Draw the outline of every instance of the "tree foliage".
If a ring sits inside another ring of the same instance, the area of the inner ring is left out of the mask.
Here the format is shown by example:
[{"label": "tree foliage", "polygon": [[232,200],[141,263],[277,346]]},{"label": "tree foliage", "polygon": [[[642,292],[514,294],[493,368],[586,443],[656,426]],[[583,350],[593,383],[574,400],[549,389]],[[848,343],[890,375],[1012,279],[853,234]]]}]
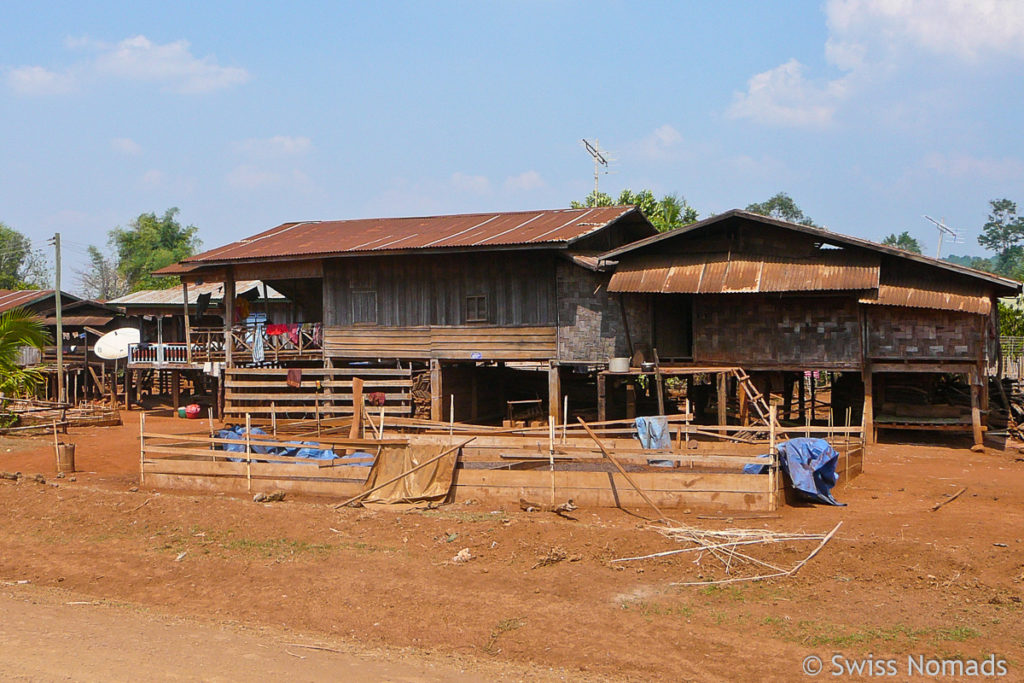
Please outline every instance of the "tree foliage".
[{"label": "tree foliage", "polygon": [[992,263],[995,272],[999,274],[1014,277],[1021,275],[1024,250],[1024,217],[1018,215],[1016,203],[1005,198],[989,201],[991,210],[977,242],[989,250],[995,252]]},{"label": "tree foliage", "polygon": [[893,232],[885,238],[881,243],[884,245],[891,246],[907,251],[918,254],[922,254],[922,248],[918,240],[910,235],[908,231],[904,231],[898,235]]},{"label": "tree foliage", "polygon": [[18,231],[0,222],[0,289],[24,289],[45,288],[49,283],[49,275],[45,259],[41,251],[32,249],[31,241]]},{"label": "tree foliage", "polygon": [[81,293],[88,298],[105,301],[119,297],[129,292],[128,283],[119,271],[116,258],[112,255],[105,255],[95,246],[88,246],[89,264],[86,269],[77,271]]},{"label": "tree foliage", "polygon": [[629,189],[624,189],[615,200],[608,194],[591,192],[583,202],[572,201],[571,208],[635,205],[659,232],[665,232],[695,222],[700,214],[684,198],[674,194],[666,194],[658,201],[652,191],[645,189],[635,193]]},{"label": "tree foliage", "polygon": [[10,395],[22,394],[32,390],[42,378],[42,372],[37,368],[27,368],[19,367],[18,362],[21,348],[25,346],[41,348],[51,340],[39,316],[23,308],[14,308],[0,314],[0,391]]},{"label": "tree foliage", "polygon": [[999,300],[998,304],[999,330],[1000,336],[1013,336],[1020,337],[1024,336],[1024,310],[1014,305],[1008,305]]},{"label": "tree foliage", "polygon": [[750,204],[746,207],[747,211],[769,217],[812,227],[818,227],[811,218],[800,209],[789,195],[784,192],[780,192],[763,202]]},{"label": "tree foliage", "polygon": [[126,283],[129,291],[144,289],[161,289],[173,286],[178,283],[175,278],[155,277],[151,272],[194,255],[201,243],[196,234],[199,229],[195,226],[182,227],[175,218],[180,210],[171,207],[160,218],[154,213],[143,213],[126,228],[117,227],[110,231],[111,242],[117,250],[117,270]]},{"label": "tree foliage", "polygon": [[995,273],[994,266],[991,259],[977,256],[965,255],[955,255],[951,254],[943,258],[948,262],[982,271]]}]

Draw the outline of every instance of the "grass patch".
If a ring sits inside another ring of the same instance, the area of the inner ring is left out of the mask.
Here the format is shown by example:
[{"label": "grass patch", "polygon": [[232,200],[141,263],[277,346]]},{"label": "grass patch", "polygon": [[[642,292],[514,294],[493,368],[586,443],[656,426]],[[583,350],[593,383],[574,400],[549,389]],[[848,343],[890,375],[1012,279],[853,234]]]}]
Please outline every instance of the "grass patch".
[{"label": "grass patch", "polygon": [[423,510],[420,514],[427,517],[473,523],[483,523],[501,521],[508,519],[507,515],[503,511],[498,514],[493,514],[485,512],[479,512],[456,510],[438,509],[436,510]]},{"label": "grass patch", "polygon": [[525,618],[509,618],[498,622],[492,631],[486,644],[483,649],[487,654],[496,654],[499,650],[495,649],[496,642],[505,633],[517,630],[526,624]]},{"label": "grass patch", "polygon": [[627,611],[634,611],[638,613],[649,621],[656,616],[678,617],[689,618],[693,615],[693,609],[688,606],[676,606],[666,605],[656,602],[650,602],[643,600],[632,600],[620,602],[620,609]]},{"label": "grass patch", "polygon": [[284,538],[267,539],[261,540],[240,538],[229,540],[221,545],[224,549],[256,554],[265,558],[278,558],[299,555],[307,555],[322,556],[332,551],[335,547],[329,544],[316,544]]},{"label": "grass patch", "polygon": [[781,639],[812,647],[821,647],[844,648],[885,643],[893,645],[911,646],[925,642],[935,645],[944,642],[963,642],[970,639],[980,637],[981,633],[977,630],[969,627],[957,627],[939,628],[925,627],[917,628],[902,624],[877,628],[873,627],[853,628],[807,620],[790,623],[776,617],[766,617],[761,624],[771,627]]}]

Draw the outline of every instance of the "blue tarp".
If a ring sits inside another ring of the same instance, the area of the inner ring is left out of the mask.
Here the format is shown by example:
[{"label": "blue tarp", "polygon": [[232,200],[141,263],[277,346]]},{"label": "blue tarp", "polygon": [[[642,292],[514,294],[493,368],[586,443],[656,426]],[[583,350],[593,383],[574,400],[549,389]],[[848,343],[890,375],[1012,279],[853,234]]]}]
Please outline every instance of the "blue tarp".
[{"label": "blue tarp", "polygon": [[[835,470],[838,454],[824,439],[808,438],[797,438],[779,443],[776,448],[780,459],[780,465],[786,473],[793,487],[799,494],[813,501],[838,506],[844,506],[832,497],[831,491],[838,481],[838,475]],[[751,464],[744,467],[744,473],[762,473],[767,470],[767,466]]]},{"label": "blue tarp", "polygon": [[[319,449],[316,443],[310,442],[298,442],[304,444],[305,448],[252,445],[252,452],[258,454],[292,457],[307,460],[331,460],[339,458],[331,449]],[[240,443],[222,444],[217,444],[215,449],[236,453],[245,453],[245,428],[241,425],[236,425],[216,432],[216,438],[238,441]],[[265,431],[257,427],[253,427],[251,431],[252,436],[260,440],[268,435]],[[243,458],[228,458],[235,462],[243,462]],[[366,457],[367,454],[357,454],[361,457]],[[357,465],[364,465],[364,463],[353,463]],[[356,455],[346,457],[355,457]]]}]

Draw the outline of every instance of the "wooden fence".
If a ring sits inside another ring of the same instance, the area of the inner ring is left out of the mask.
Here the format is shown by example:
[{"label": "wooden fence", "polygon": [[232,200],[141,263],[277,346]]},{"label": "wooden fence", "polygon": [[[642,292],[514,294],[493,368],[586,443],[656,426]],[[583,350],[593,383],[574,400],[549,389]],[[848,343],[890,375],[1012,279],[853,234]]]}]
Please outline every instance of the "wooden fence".
[{"label": "wooden fence", "polygon": [[[407,416],[412,414],[412,371],[408,369],[383,368],[304,368],[296,371],[301,375],[298,387],[288,385],[289,368],[226,368],[225,373],[225,419],[238,419],[248,414],[258,419],[293,418],[322,416],[326,418],[353,414],[353,380],[358,377],[363,383],[363,395],[370,405],[369,410],[375,415],[383,409],[385,414]],[[384,405],[375,405],[371,398],[382,398]]]}]

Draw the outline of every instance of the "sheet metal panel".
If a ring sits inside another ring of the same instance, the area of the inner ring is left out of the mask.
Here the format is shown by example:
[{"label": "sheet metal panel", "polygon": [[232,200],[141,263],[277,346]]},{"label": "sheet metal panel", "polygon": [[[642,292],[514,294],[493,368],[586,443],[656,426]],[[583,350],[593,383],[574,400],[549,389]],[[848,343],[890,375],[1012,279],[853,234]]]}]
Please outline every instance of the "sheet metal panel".
[{"label": "sheet metal panel", "polygon": [[636,209],[628,206],[541,211],[475,214],[405,218],[385,218],[287,223],[256,235],[184,260],[181,264],[186,267],[207,262],[414,249],[457,248],[538,244],[567,242],[602,228]]},{"label": "sheet metal panel", "polygon": [[[175,305],[184,306],[182,286],[176,286],[166,289],[137,291],[107,302],[112,305],[130,306]],[[223,283],[213,281],[200,284],[190,284],[188,288],[190,305],[197,303],[199,296],[203,294],[211,294],[211,301],[220,301],[223,297]],[[261,295],[263,291],[263,284],[258,280],[241,280],[236,282],[236,296],[240,296],[254,289]],[[283,300],[287,297],[271,287],[267,286],[267,299],[272,300]]]},{"label": "sheet metal panel", "polygon": [[628,258],[618,266],[609,286],[610,291],[644,293],[700,293],[704,294],[876,289],[879,283],[879,263],[877,258],[844,252],[823,251],[810,259],[792,259],[744,254],[692,254]]},{"label": "sheet metal panel", "polygon": [[891,282],[883,282],[878,289],[877,296],[861,298],[860,303],[871,305],[896,306],[954,311],[984,315],[989,315],[992,309],[991,292],[981,288],[972,288],[947,282],[937,283],[925,283],[904,277],[900,278],[893,277]]}]

